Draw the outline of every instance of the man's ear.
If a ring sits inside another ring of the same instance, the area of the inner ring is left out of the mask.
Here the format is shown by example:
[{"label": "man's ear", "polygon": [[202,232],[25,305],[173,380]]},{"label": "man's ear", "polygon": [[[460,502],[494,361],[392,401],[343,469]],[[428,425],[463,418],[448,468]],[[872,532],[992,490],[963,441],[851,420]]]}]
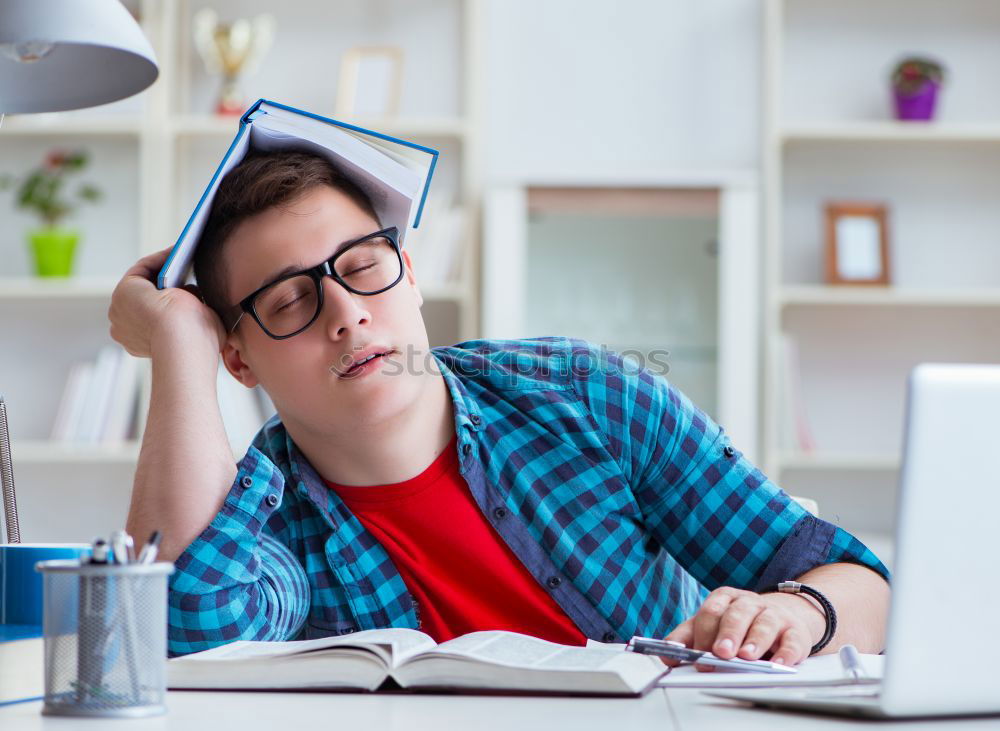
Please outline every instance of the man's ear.
[{"label": "man's ear", "polygon": [[244,347],[239,337],[234,333],[229,333],[221,351],[222,362],[229,373],[238,381],[247,388],[252,388],[258,384],[258,380],[252,370],[243,357]]},{"label": "man's ear", "polygon": [[402,254],[405,270],[405,278],[414,290],[417,296],[419,305],[423,305],[423,298],[415,277],[411,260],[408,251],[403,250]]}]

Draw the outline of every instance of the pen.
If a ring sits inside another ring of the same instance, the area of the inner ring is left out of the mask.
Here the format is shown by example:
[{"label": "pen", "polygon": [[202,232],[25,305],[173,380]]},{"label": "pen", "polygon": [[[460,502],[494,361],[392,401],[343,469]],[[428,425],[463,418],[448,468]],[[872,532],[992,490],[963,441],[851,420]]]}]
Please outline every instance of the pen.
[{"label": "pen", "polygon": [[134,546],[134,542],[131,535],[122,529],[111,534],[111,540],[112,551],[115,563],[120,564],[128,564],[135,562]]},{"label": "pen", "polygon": [[[78,677],[77,696],[78,702],[85,702],[86,696],[99,694],[103,679],[103,650],[107,636],[105,616],[107,600],[107,591],[106,578],[93,576],[81,576],[78,601],[79,619],[79,634],[77,646],[77,673]],[[88,565],[107,565],[109,556],[109,548],[107,542],[100,537],[93,541]]]},{"label": "pen", "polygon": [[855,682],[859,682],[866,677],[860,657],[856,648],[850,644],[843,645],[838,653],[846,676]]},{"label": "pen", "polygon": [[139,564],[150,564],[154,562],[158,553],[158,548],[162,538],[161,531],[154,530],[149,539],[140,552],[138,560]]},{"label": "pen", "polygon": [[709,652],[691,649],[676,641],[660,640],[635,636],[629,642],[625,650],[637,653],[660,656],[686,663],[693,663],[711,666],[729,670],[754,671],[779,674],[796,673],[796,669],[782,664],[759,660],[745,660],[740,658],[722,659]]}]

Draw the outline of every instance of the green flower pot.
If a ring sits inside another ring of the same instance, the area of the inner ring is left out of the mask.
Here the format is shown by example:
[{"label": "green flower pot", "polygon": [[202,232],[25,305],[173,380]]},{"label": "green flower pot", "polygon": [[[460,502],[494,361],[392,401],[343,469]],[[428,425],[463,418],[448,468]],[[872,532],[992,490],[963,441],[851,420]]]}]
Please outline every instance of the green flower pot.
[{"label": "green flower pot", "polygon": [[72,274],[75,251],[79,238],[79,232],[74,230],[58,228],[44,228],[29,232],[29,239],[35,265],[35,272],[40,277],[67,277]]}]

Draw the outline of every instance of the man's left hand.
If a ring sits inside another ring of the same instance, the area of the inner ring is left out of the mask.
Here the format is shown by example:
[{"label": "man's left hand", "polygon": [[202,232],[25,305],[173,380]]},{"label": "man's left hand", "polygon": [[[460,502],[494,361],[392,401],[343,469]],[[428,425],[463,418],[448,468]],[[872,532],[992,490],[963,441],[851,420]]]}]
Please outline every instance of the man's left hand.
[{"label": "man's left hand", "polygon": [[[803,596],[779,593],[760,594],[730,587],[722,587],[710,593],[696,614],[676,627],[665,639],[682,642],[689,648],[709,651],[723,659],[740,658],[754,661],[771,652],[770,661],[795,666],[808,656],[811,648],[823,635],[825,623],[822,611]],[[699,671],[712,671],[713,667],[697,665]],[[671,666],[678,663],[667,661]]]}]

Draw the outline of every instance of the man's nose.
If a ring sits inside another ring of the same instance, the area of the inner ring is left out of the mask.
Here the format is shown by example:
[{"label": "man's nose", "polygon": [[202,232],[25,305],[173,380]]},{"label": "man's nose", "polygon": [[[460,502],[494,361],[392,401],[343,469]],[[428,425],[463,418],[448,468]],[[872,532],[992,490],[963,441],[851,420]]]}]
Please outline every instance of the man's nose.
[{"label": "man's nose", "polygon": [[352,293],[342,286],[330,276],[324,276],[321,283],[324,288],[324,298],[323,311],[320,316],[324,326],[330,338],[336,340],[342,339],[349,335],[352,330],[370,324],[371,316],[366,306],[366,297]]}]

